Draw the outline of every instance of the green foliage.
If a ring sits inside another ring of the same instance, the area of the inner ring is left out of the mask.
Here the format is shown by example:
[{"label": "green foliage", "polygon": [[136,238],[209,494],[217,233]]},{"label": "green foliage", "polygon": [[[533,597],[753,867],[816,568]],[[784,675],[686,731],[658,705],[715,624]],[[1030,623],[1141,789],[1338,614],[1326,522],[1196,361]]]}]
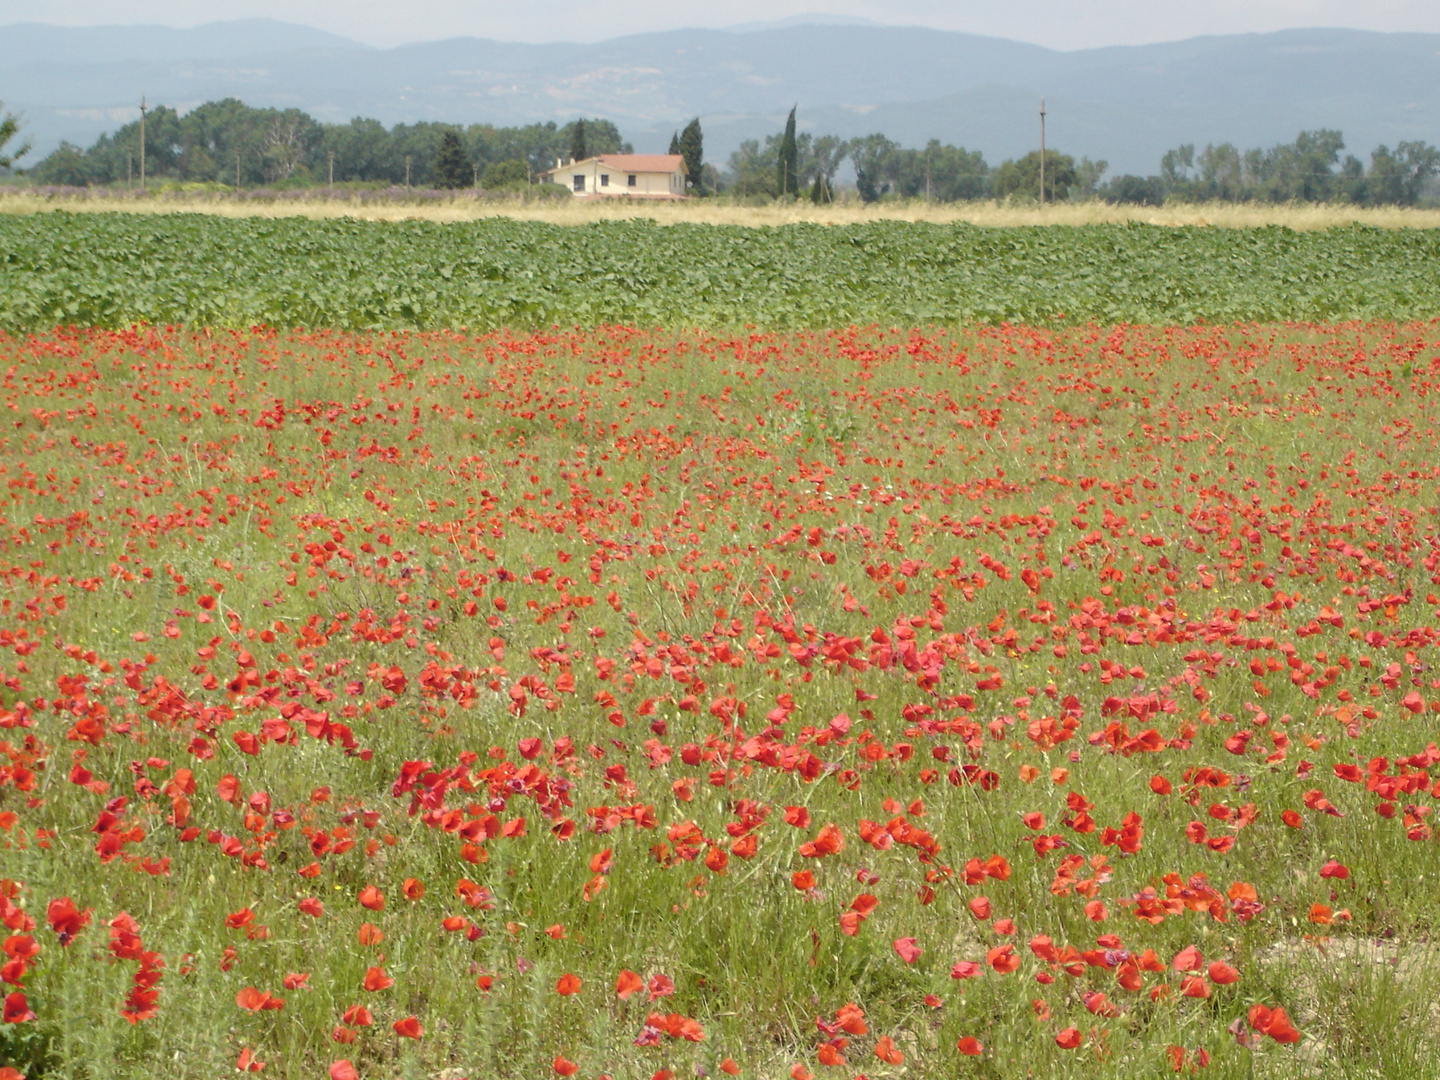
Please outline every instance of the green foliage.
[{"label": "green foliage", "polygon": [[688,124],[679,135],[675,152],[680,153],[685,159],[687,185],[696,194],[703,194],[703,134],[698,116]]},{"label": "green foliage", "polygon": [[485,188],[490,190],[522,187],[529,183],[529,175],[525,163],[517,158],[504,161],[494,162],[487,166],[482,177],[482,183]]},{"label": "green foliage", "polygon": [[[28,141],[22,144],[14,151],[7,155],[4,151],[7,144],[18,134],[20,126],[19,118],[11,113],[2,113],[0,117],[0,169],[8,170],[16,159],[24,155],[30,148]],[[3,102],[0,102],[0,108],[3,108]]]},{"label": "green foliage", "polygon": [[[764,196],[773,197],[779,192],[777,181],[779,136],[766,137],[764,145],[754,139],[743,141],[731,155],[726,178],[726,188],[730,194],[742,197]],[[803,141],[809,135],[800,135]]]},{"label": "green foliage", "polygon": [[575,227],[502,219],[457,223],[229,219],[196,215],[75,215],[0,216],[0,328],[17,332],[69,323],[124,327],[134,322],[370,328],[544,326],[554,322],[776,328],[858,324],[1088,321],[1145,323],[1428,318],[1440,305],[1440,280],[1430,271],[1440,257],[1440,234],[1354,228],[1298,233],[1279,227],[1250,230],[1113,226],[996,229],[889,221],[834,227],[800,224],[775,229],[611,222]]},{"label": "green foliage", "polygon": [[890,190],[890,182],[887,173],[892,170],[899,146],[884,136],[877,133],[849,142],[849,155],[856,170],[857,188],[863,201],[867,203],[875,202]]},{"label": "green foliage", "polygon": [[787,118],[783,134],[778,147],[776,165],[777,170],[776,179],[777,192],[782,195],[798,196],[800,180],[799,158],[796,137],[796,108],[792,108]]},{"label": "green foliage", "polygon": [[1382,145],[1373,152],[1371,166],[1357,201],[1373,204],[1414,205],[1419,202],[1422,190],[1426,182],[1440,173],[1440,149],[1422,142],[1406,141],[1398,144],[1394,152]]},{"label": "green foliage", "polygon": [[586,134],[586,121],[582,118],[576,120],[571,127],[569,144],[570,158],[575,161],[584,160],[590,156]]},{"label": "green foliage", "polygon": [[1393,151],[1383,144],[1372,152],[1369,170],[1354,155],[1339,158],[1344,146],[1343,134],[1335,130],[1301,131],[1294,143],[1241,151],[1230,143],[1208,145],[1199,153],[1191,143],[1167,151],[1161,161],[1160,179],[1168,193],[1182,200],[1350,202],[1365,205],[1415,205],[1421,201],[1426,184],[1440,173],[1440,149],[1418,141],[1401,142]]},{"label": "green foliage", "polygon": [[[329,155],[333,153],[336,183],[401,184],[406,178],[405,158],[410,157],[412,185],[469,187],[477,165],[482,172],[491,163],[519,159],[526,164],[528,174],[549,168],[573,146],[577,132],[592,154],[631,151],[611,121],[589,120],[558,126],[553,122],[510,128],[476,124],[461,130],[452,125],[426,122],[386,127],[377,120],[358,117],[345,124],[323,124],[299,110],[259,109],[232,98],[206,103],[183,115],[163,105],[151,110],[146,126],[147,179],[160,181],[236,183],[238,165],[240,186],[304,185],[328,180]],[[35,166],[32,174],[41,183],[69,185],[118,185],[138,173],[139,121],[100,137],[88,150],[65,143]],[[448,134],[458,139],[462,167],[442,173],[440,155]]]},{"label": "green foliage", "polygon": [[1098,193],[1104,201],[1114,204],[1161,206],[1165,198],[1165,187],[1159,176],[1142,177],[1127,174],[1114,178],[1100,189]]},{"label": "green foliage", "polygon": [[[1004,161],[994,172],[994,192],[999,197],[1015,196],[1039,200],[1041,190],[1041,155],[1037,149],[1017,160]],[[1044,160],[1044,201],[1048,203],[1069,198],[1072,189],[1079,185],[1080,178],[1075,160],[1071,155],[1047,150]]]},{"label": "green foliage", "polygon": [[442,135],[434,166],[434,183],[437,188],[458,189],[471,186],[474,179],[474,170],[464,153],[459,136],[455,131],[446,131]]}]

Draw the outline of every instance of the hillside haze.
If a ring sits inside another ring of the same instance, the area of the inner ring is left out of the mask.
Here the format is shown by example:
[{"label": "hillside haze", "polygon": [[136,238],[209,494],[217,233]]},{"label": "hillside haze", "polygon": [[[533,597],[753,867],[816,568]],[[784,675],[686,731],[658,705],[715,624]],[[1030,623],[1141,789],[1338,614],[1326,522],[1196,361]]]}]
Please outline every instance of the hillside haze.
[{"label": "hillside haze", "polygon": [[23,114],[37,145],[31,163],[65,139],[81,145],[135,117],[139,96],[183,110],[229,95],[258,106],[298,107],[327,122],[368,115],[389,124],[420,119],[507,125],[590,116],[613,119],[640,151],[664,151],[672,132],[694,115],[703,118],[708,158],[722,164],[741,140],[776,132],[790,106],[798,102],[801,129],[851,136],[879,131],[908,146],[932,139],[981,150],[992,163],[1030,151],[1037,142],[1039,97],[1047,97],[1050,146],[1110,161],[1111,172],[1153,173],[1164,150],[1182,143],[1232,142],[1249,147],[1289,141],[1303,128],[1340,128],[1349,150],[1363,157],[1377,144],[1413,139],[1440,144],[1440,35],[1314,30],[1195,38],[1181,42],[1063,52],[1005,40],[921,28],[835,23],[641,34],[593,44],[514,44],[466,37],[380,50],[323,31],[267,20],[243,20],[180,30],[158,27],[63,28],[29,23],[0,28],[0,101]]}]

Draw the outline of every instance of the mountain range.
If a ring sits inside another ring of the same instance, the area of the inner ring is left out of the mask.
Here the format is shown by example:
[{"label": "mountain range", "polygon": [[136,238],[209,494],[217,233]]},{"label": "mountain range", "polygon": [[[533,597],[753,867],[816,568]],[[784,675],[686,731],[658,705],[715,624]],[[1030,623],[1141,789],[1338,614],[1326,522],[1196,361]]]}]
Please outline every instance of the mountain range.
[{"label": "mountain range", "polygon": [[992,164],[1037,145],[1039,100],[1045,96],[1049,147],[1110,162],[1110,173],[1154,173],[1162,152],[1183,143],[1232,142],[1245,148],[1291,141],[1300,130],[1325,127],[1343,130],[1349,150],[1364,159],[1376,145],[1415,139],[1440,144],[1440,35],[1315,29],[1195,38],[1171,43],[1067,51],[955,32],[857,23],[790,23],[632,35],[592,44],[519,44],[467,37],[381,49],[307,27],[268,20],[236,20],[186,29],[146,26],[69,28],[27,22],[0,27],[0,102],[24,118],[36,161],[63,139],[82,145],[136,117],[139,98],[183,110],[229,95],[257,106],[298,107],[330,123],[367,115],[388,123],[421,120],[507,125],[588,116],[612,119],[641,152],[663,152],[673,131],[694,116],[702,118],[708,158],[722,165],[741,140],[775,133],[794,104],[801,129],[850,137],[879,131],[909,147],[934,139],[982,151]]}]

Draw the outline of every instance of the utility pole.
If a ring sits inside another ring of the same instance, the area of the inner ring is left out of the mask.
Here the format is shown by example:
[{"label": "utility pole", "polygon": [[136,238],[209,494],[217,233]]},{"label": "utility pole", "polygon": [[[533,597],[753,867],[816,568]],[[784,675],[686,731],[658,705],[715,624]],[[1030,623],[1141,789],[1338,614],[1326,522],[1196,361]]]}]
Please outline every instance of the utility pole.
[{"label": "utility pole", "polygon": [[140,109],[142,115],[140,129],[140,190],[144,192],[146,185],[146,154],[145,133],[147,109],[146,99],[143,94]]},{"label": "utility pole", "polygon": [[328,152],[328,186],[333,189],[334,179],[334,161],[335,155],[333,150]]},{"label": "utility pole", "polygon": [[411,155],[405,155],[405,183],[407,194],[410,192],[411,163]]},{"label": "utility pole", "polygon": [[926,162],[926,200],[927,206],[931,201],[931,150],[927,145]]},{"label": "utility pole", "polygon": [[133,153],[127,151],[127,189],[133,189]]},{"label": "utility pole", "polygon": [[238,146],[235,153],[235,187],[238,194],[241,184],[241,154]]},{"label": "utility pole", "polygon": [[1042,96],[1039,114],[1040,118],[1040,190],[1039,197],[1040,205],[1043,209],[1045,203],[1045,128],[1046,112],[1044,96]]}]

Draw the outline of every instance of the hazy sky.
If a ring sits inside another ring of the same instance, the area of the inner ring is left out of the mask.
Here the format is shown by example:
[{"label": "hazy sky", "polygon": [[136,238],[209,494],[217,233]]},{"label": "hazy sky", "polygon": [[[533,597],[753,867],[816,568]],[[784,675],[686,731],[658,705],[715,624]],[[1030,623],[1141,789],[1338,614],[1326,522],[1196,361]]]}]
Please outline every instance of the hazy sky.
[{"label": "hazy sky", "polygon": [[154,23],[182,27],[228,18],[268,17],[307,24],[381,47],[461,35],[518,41],[594,41],[623,34],[690,27],[719,27],[815,12],[868,18],[884,23],[918,25],[1004,37],[1063,49],[1172,40],[1204,34],[1259,32],[1297,27],[1342,27],[1383,31],[1440,31],[1440,4],[1435,0],[803,0],[726,0],[720,3],[691,0],[525,0],[427,0],[403,4],[364,0],[43,0],[0,0],[0,23],[29,21],[71,25]]}]

